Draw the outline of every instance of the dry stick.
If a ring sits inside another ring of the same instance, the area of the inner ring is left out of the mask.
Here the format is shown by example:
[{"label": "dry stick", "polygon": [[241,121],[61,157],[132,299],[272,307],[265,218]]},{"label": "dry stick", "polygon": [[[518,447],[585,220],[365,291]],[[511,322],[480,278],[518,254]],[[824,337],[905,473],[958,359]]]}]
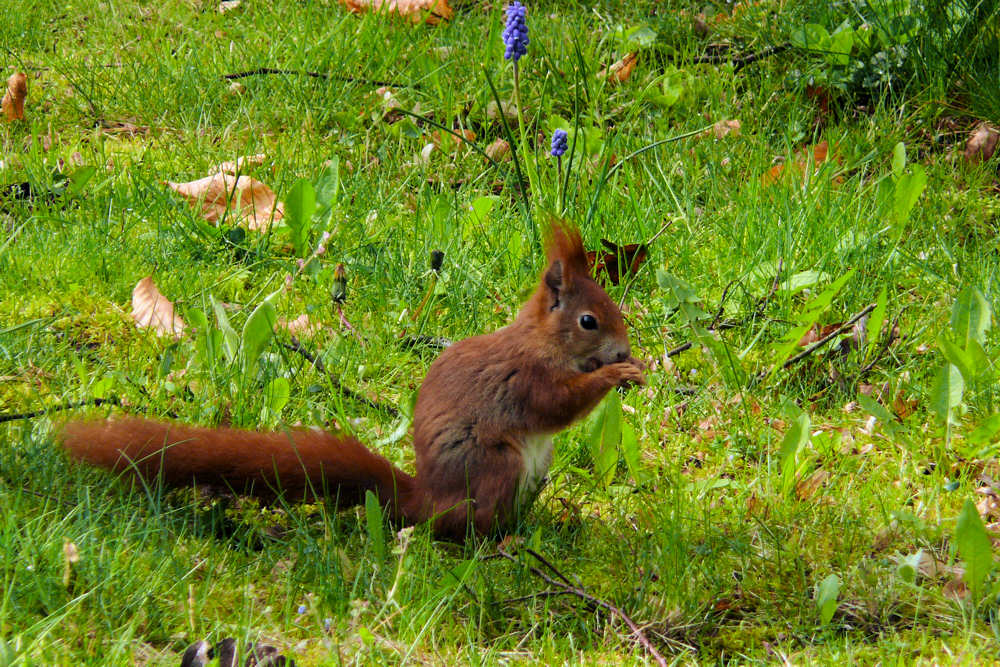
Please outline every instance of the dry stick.
[{"label": "dry stick", "polygon": [[824,345],[832,339],[847,331],[852,328],[855,323],[870,313],[875,309],[876,304],[870,304],[861,311],[834,331],[820,339],[812,345],[804,349],[803,351],[784,362],[781,368],[786,369],[809,356],[816,350]]},{"label": "dry stick", "polygon": [[859,378],[863,376],[874,368],[875,366],[882,358],[899,336],[893,336],[893,332],[898,326],[901,315],[897,315],[891,326],[889,327],[888,334],[877,355],[867,364],[860,369],[858,373]]},{"label": "dry stick", "polygon": [[[562,581],[553,578],[536,567],[527,565],[530,572],[558,590],[575,596],[590,604],[604,609],[624,622],[629,628],[634,636],[658,664],[664,667],[668,664],[664,656],[660,654],[637,624],[626,614],[616,606],[592,595],[579,586],[566,583],[567,579],[546,561],[529,549],[530,554],[549,566]],[[515,557],[501,549],[498,553],[504,558],[516,563],[520,562]]]},{"label": "dry stick", "polygon": [[[764,313],[768,304],[773,296],[776,292],[779,284],[783,261],[783,257],[779,262],[776,275],[769,291],[765,296],[760,299],[756,307],[753,315],[749,316],[740,322],[722,322],[715,326],[710,327],[708,331],[722,331],[737,327],[756,315],[760,315]],[[693,348],[693,342],[686,342],[664,353],[668,358]],[[724,292],[716,318],[717,321],[724,304],[729,288],[733,283],[731,282]]]},{"label": "dry stick", "polygon": [[728,62],[734,64],[734,73],[739,71],[744,67],[757,61],[780,53],[791,48],[791,44],[787,42],[779,45],[770,46],[755,52],[742,56],[733,58],[726,54],[706,54],[695,58],[691,60],[691,64],[722,64]]},{"label": "dry stick", "polygon": [[52,412],[56,412],[76,408],[92,405],[96,406],[107,404],[121,406],[120,399],[112,397],[107,399],[101,398],[97,398],[76,402],[72,402],[35,411],[30,412],[0,415],[0,423],[33,418]]},{"label": "dry stick", "polygon": [[356,77],[311,71],[263,67],[255,69],[221,75],[220,79],[233,80],[259,75],[302,75],[327,80],[333,79],[353,83],[361,83],[370,85],[387,86],[402,88],[415,88],[419,89],[419,85]]},{"label": "dry stick", "polygon": [[283,347],[299,354],[311,363],[319,372],[324,373],[336,390],[349,399],[359,402],[371,408],[385,412],[394,417],[399,417],[399,411],[392,406],[383,404],[368,398],[347,387],[333,374],[327,370],[321,358],[313,355],[303,347],[296,337],[292,335],[290,343],[282,343]]}]

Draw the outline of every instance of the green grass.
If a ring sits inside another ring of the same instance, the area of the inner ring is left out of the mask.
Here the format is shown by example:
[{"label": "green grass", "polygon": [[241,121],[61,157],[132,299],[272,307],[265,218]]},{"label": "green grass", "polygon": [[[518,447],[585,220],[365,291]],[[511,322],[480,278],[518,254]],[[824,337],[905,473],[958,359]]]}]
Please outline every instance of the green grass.
[{"label": "green grass", "polygon": [[[643,451],[637,471],[621,464],[610,486],[595,481],[586,423],[558,436],[551,480],[518,533],[565,574],[632,616],[664,655],[677,662],[984,663],[997,655],[997,576],[976,596],[960,594],[954,524],[961,506],[1000,473],[996,462],[996,334],[987,332],[981,380],[969,382],[948,437],[932,407],[934,376],[945,362],[938,344],[960,291],[972,285],[996,305],[1000,278],[995,159],[970,165],[960,155],[967,132],[992,103],[942,56],[906,61],[887,85],[837,88],[840,66],[796,47],[743,68],[690,63],[719,41],[745,53],[788,40],[796,27],[814,21],[829,29],[880,4],[759,3],[696,33],[687,3],[547,3],[530,9],[531,45],[520,72],[526,121],[544,133],[537,152],[538,183],[527,218],[510,162],[495,168],[475,152],[433,152],[427,167],[417,159],[433,128],[387,112],[369,80],[388,80],[401,107],[454,129],[472,128],[480,148],[506,133],[488,114],[491,79],[503,101],[512,98],[511,67],[501,59],[502,7],[463,3],[453,21],[433,28],[348,13],[337,3],[252,2],[220,15],[214,3],[40,2],[26,12],[14,2],[0,6],[0,36],[7,68],[30,75],[26,122],[0,123],[1,182],[52,188],[59,163],[97,168],[77,197],[7,203],[0,222],[0,414],[21,413],[101,396],[119,396],[126,410],[198,423],[276,428],[299,423],[351,430],[398,464],[412,470],[411,446],[392,416],[352,401],[275,336],[254,373],[199,357],[195,336],[172,341],[135,328],[129,316],[131,289],[148,274],[185,316],[198,309],[214,322],[211,298],[224,303],[237,332],[249,312],[297,271],[286,230],[229,242],[161,183],[199,179],[221,162],[257,152],[269,159],[249,172],[285,197],[297,179],[316,179],[330,158],[339,160],[341,189],[328,224],[327,251],[274,300],[279,315],[322,320],[323,332],[302,340],[344,384],[379,402],[406,408],[435,352],[404,344],[407,336],[462,338],[498,328],[510,319],[542,269],[534,232],[558,206],[555,163],[545,155],[555,116],[601,137],[573,159],[563,215],[581,225],[587,246],[648,240],[669,223],[632,283],[608,289],[625,304],[634,348],[650,365],[649,386],[622,395],[626,417]],[[201,638],[268,642],[304,664],[363,663],[642,662],[646,657],[622,623],[567,596],[531,596],[548,588],[521,565],[494,558],[496,541],[459,546],[434,542],[425,526],[381,549],[362,512],[320,505],[272,507],[128,485],[66,460],[54,436],[62,412],[0,426],[0,664],[178,664],[185,646]],[[866,371],[872,353],[822,351],[765,379],[786,336],[817,296],[849,270],[855,271],[819,318],[822,324],[841,323],[886,292],[887,323],[899,319],[900,338]],[[696,336],[656,275],[659,269],[690,283],[705,311],[735,325],[718,332],[722,346],[663,354]],[[615,30],[644,24],[658,33],[628,82],[612,88],[594,75],[624,54]],[[893,217],[892,154],[899,141],[928,183],[908,218]],[[761,179],[779,157],[791,161],[826,140],[832,158],[803,177],[792,168],[773,186]],[[784,477],[778,459],[785,432],[805,412],[813,435]],[[239,95],[221,75],[261,67],[332,72],[355,80],[273,75],[246,77]],[[979,23],[968,50],[995,70],[996,13]],[[658,106],[644,97],[675,61],[683,92],[674,106]],[[901,559],[921,549],[938,559],[941,572],[907,581],[897,570]],[[687,137],[623,159],[644,146],[729,119],[741,120],[739,135]],[[837,610],[824,625],[815,601],[816,585],[832,573],[842,580]],[[872,385],[901,419],[873,420],[856,402],[860,385]],[[265,411],[264,383],[280,375],[290,380],[290,400],[277,415]],[[347,270],[346,327],[330,297],[337,262]],[[826,113],[806,87],[824,76],[832,79]],[[811,270],[824,274],[807,292],[789,289],[791,276]],[[101,130],[119,120],[150,129],[134,137]],[[469,215],[470,204],[499,192],[487,216]],[[435,248],[446,256],[439,278],[428,267]],[[80,555],[65,578],[67,541]],[[747,374],[732,380],[734,358]]]}]

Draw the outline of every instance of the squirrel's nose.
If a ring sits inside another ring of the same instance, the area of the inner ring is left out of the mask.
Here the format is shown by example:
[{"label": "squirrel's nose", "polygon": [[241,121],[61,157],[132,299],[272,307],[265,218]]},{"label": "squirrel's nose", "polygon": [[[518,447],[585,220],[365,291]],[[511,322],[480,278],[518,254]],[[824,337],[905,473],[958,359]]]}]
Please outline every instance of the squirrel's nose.
[{"label": "squirrel's nose", "polygon": [[630,356],[630,350],[622,350],[617,353],[616,358],[616,362],[622,362],[627,360]]}]

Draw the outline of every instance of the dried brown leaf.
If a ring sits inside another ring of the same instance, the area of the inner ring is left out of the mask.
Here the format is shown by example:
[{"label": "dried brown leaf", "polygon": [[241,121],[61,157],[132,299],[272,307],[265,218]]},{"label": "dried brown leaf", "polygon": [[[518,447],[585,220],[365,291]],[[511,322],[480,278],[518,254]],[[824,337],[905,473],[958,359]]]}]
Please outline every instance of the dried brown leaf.
[{"label": "dried brown leaf", "polygon": [[184,332],[186,325],[182,319],[175,314],[173,303],[162,294],[154,283],[150,275],[137,282],[132,294],[132,317],[138,328],[152,328],[158,335],[170,335],[176,338]]},{"label": "dried brown leaf", "polygon": [[454,13],[446,0],[340,0],[349,11],[356,13],[373,12],[383,12],[389,14],[395,14],[408,19],[415,23],[423,21],[431,25],[437,24],[441,20],[450,20]]},{"label": "dried brown leaf", "polygon": [[303,314],[293,320],[289,321],[285,318],[278,318],[278,326],[284,328],[289,334],[299,336],[297,335],[313,336],[320,331],[322,327],[321,323],[311,320],[307,314]]},{"label": "dried brown leaf", "polygon": [[600,71],[597,75],[597,79],[605,79],[611,84],[616,84],[626,82],[630,77],[637,63],[638,56],[638,52],[633,52],[626,55],[620,60],[616,62],[609,67]]},{"label": "dried brown leaf", "polygon": [[[432,144],[439,150],[446,153],[456,152],[465,147],[465,143],[450,133],[434,130],[431,134]],[[460,130],[454,132],[463,137],[469,142],[474,142],[476,138],[475,133],[471,130]]]},{"label": "dried brown leaf", "polygon": [[809,500],[824,486],[830,477],[830,473],[824,469],[818,469],[808,477],[799,481],[796,485],[795,492],[798,499],[804,501]]},{"label": "dried brown leaf", "polygon": [[988,160],[994,155],[1000,136],[1000,130],[993,126],[987,123],[980,123],[973,131],[967,143],[964,155],[969,162],[980,162]]},{"label": "dried brown leaf", "polygon": [[731,134],[734,136],[739,136],[741,129],[741,122],[737,119],[732,119],[728,120],[721,120],[716,122],[711,129],[705,131],[699,136],[706,137],[713,134],[716,139],[721,139]]},{"label": "dried brown leaf", "polygon": [[510,160],[510,147],[507,141],[501,138],[498,138],[488,146],[486,148],[484,152],[490,159],[497,161],[506,160]]},{"label": "dried brown leaf", "polygon": [[263,164],[267,156],[264,154],[254,154],[256,155],[240,156],[234,161],[227,161],[220,164],[212,173],[223,172],[231,174],[235,174],[246,171],[246,167],[250,165],[259,165]]},{"label": "dried brown leaf", "polygon": [[266,231],[272,221],[283,218],[283,204],[277,200],[275,193],[266,185],[248,176],[236,176],[224,173],[217,173],[201,179],[185,183],[165,182],[167,186],[183,196],[192,204],[201,207],[201,214],[208,221],[215,222],[223,218],[229,209],[249,230]]},{"label": "dried brown leaf", "polygon": [[222,0],[218,6],[218,13],[224,13],[228,12],[237,8],[241,5],[241,0]]},{"label": "dried brown leaf", "polygon": [[[811,150],[804,148],[797,152],[790,168],[798,175],[804,178],[810,174],[810,166],[814,171],[820,165],[830,159],[828,145],[825,140],[813,146]],[[761,176],[763,186],[769,186],[781,180],[786,168],[790,163],[784,162],[773,166]]]},{"label": "dried brown leaf", "polygon": [[6,121],[20,120],[24,120],[24,106],[27,95],[27,78],[25,74],[21,72],[17,72],[10,76],[7,81],[6,90],[5,94],[0,105],[4,117]]}]

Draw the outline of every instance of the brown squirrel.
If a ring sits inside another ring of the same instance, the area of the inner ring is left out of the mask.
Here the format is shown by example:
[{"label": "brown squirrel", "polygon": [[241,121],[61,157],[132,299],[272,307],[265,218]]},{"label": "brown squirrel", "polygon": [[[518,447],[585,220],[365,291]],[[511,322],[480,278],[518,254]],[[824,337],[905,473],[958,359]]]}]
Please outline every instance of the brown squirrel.
[{"label": "brown squirrel", "polygon": [[127,471],[174,486],[196,483],[222,486],[267,498],[281,493],[303,497],[330,494],[345,502],[359,503],[368,489],[374,492],[396,522],[411,524],[430,520],[438,537],[463,540],[471,525],[478,534],[510,527],[533,500],[551,465],[552,435],[589,413],[611,388],[644,382],[641,363],[632,357],[622,314],[606,292],[593,280],[579,231],[554,223],[545,244],[549,263],[538,286],[511,324],[492,333],[462,340],[445,349],[431,366],[418,394],[413,420],[417,477],[404,473],[352,437],[305,429],[264,433],[225,428],[207,428],[163,423],[139,418],[69,422],[64,428],[62,438],[72,457],[116,471]]}]

